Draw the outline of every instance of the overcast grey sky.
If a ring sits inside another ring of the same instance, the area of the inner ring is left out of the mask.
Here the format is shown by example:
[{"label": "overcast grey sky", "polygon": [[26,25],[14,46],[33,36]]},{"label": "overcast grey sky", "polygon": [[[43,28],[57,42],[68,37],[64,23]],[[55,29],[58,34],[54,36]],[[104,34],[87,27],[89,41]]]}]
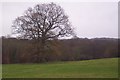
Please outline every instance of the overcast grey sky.
[{"label": "overcast grey sky", "polygon": [[[78,37],[83,37],[81,38],[88,37],[86,38],[104,37],[117,38],[118,36],[118,3],[116,2],[57,2],[57,4],[58,4],[64,9],[66,13],[69,17],[69,19],[72,24],[72,25],[75,29],[75,31]],[[40,3],[17,2],[3,2],[5,3],[0,3],[0,7],[2,10],[1,9],[2,15],[2,22],[1,29],[2,27],[2,32],[0,32],[0,36],[3,35],[11,34],[11,26],[14,19],[19,16],[22,15],[25,10],[29,7],[34,7],[35,4],[39,4]],[[2,5],[2,9],[1,7]]]}]

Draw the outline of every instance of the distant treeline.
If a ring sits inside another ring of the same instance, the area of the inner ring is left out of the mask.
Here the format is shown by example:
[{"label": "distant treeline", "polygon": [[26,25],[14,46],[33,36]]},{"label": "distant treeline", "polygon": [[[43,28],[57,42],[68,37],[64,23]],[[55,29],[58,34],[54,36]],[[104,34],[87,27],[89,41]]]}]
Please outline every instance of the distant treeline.
[{"label": "distant treeline", "polygon": [[[74,39],[69,39],[55,40],[51,40],[52,45],[53,44],[47,52],[46,54],[42,54],[41,57],[45,59],[46,62],[51,61],[67,61],[84,60],[92,59],[105,58],[118,57],[118,39],[108,38],[96,38],[92,39],[82,38],[76,38]],[[3,64],[18,63],[35,63],[37,62],[36,59],[35,49],[34,41],[30,40],[21,39],[11,38],[6,38],[2,37],[2,62]]]}]

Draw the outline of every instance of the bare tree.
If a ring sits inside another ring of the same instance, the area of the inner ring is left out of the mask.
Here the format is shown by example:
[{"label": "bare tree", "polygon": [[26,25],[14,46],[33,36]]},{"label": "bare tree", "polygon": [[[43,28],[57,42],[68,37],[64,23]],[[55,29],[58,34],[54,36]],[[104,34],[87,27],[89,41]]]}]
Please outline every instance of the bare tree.
[{"label": "bare tree", "polygon": [[[63,9],[64,8],[60,8],[62,7],[53,3],[49,3],[51,4],[39,4],[37,5],[33,8],[29,8],[25,11],[24,15],[17,18],[15,20],[13,23],[13,32],[18,34],[16,35],[20,37],[20,38],[29,39],[35,39],[33,40],[37,41],[38,46],[39,46],[40,43],[40,47],[38,47],[38,51],[37,53],[39,54],[40,52],[43,53],[44,53],[46,44],[47,41],[50,40],[56,39],[61,37],[70,36],[74,34],[73,31],[73,30],[69,21],[68,17],[65,13]],[[40,50],[41,48],[41,51],[39,51]]]}]

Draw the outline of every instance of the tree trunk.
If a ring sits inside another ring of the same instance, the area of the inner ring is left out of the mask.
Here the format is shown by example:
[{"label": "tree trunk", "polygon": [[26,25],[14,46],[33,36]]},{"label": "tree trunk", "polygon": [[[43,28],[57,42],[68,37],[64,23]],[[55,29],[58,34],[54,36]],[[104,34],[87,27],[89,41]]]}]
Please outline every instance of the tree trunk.
[{"label": "tree trunk", "polygon": [[45,54],[45,48],[46,42],[44,41],[46,41],[44,37],[41,41],[41,51],[42,61],[45,62],[46,61],[45,58],[46,57]]},{"label": "tree trunk", "polygon": [[46,61],[45,58],[46,57],[45,54],[45,50],[46,42],[45,38],[41,38],[43,39],[37,41],[36,45],[37,45],[36,58],[35,62],[40,63],[41,62],[45,62]]}]

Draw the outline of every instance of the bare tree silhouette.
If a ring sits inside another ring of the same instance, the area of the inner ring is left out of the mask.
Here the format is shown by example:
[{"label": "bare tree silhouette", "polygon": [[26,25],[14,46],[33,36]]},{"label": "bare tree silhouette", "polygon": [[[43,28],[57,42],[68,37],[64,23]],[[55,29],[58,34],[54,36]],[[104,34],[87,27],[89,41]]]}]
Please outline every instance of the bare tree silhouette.
[{"label": "bare tree silhouette", "polygon": [[58,39],[58,38],[68,36],[74,35],[74,33],[70,23],[68,17],[65,13],[63,9],[64,8],[60,8],[62,7],[53,3],[48,3],[50,4],[39,4],[37,5],[33,8],[28,8],[25,12],[23,16],[17,17],[13,23],[12,28],[13,28],[13,32],[17,34],[18,37],[26,39],[32,39],[36,41],[37,41],[37,46],[38,44],[37,49],[38,47],[37,51],[38,57],[41,52],[43,54],[45,52],[45,48],[47,44],[45,43],[49,40]]}]

